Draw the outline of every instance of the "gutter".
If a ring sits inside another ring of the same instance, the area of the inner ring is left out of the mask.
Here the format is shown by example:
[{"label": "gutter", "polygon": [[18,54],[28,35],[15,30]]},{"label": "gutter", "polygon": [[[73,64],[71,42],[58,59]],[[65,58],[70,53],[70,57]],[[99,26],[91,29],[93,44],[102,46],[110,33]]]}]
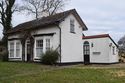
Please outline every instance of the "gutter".
[{"label": "gutter", "polygon": [[62,42],[61,40],[62,40],[61,36],[62,38],[61,33],[62,35],[61,31],[62,33],[61,28],[59,25],[59,22],[57,22],[54,24],[58,27],[59,31],[59,41],[60,45],[59,43],[60,50],[59,48],[60,54],[60,65],[61,63],[61,53],[62,53],[61,48],[62,44],[61,46]]}]

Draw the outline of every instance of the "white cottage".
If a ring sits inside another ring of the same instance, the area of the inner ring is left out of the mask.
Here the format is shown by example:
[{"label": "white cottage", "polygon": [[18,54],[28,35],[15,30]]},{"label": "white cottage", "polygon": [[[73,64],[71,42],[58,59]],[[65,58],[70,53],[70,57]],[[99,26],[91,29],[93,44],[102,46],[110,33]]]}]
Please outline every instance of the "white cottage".
[{"label": "white cottage", "polygon": [[110,34],[104,34],[100,35],[86,36],[83,37],[83,42],[84,58],[84,62],[87,63],[106,63],[104,64],[109,63],[107,64],[112,63],[118,63],[119,61],[118,52],[117,45],[109,35]]},{"label": "white cottage", "polygon": [[45,52],[50,49],[58,50],[61,56],[59,62],[60,63],[70,63],[83,62],[83,47],[82,32],[88,29],[78,14],[75,9],[73,9],[68,11],[67,11],[50,16],[40,18],[40,19],[35,20],[24,23],[18,25],[12,29],[8,31],[8,42],[9,60],[12,61],[39,61],[42,53]]},{"label": "white cottage", "polygon": [[83,34],[83,31],[87,30],[87,28],[86,26],[78,14],[75,9],[74,9],[63,12],[59,13],[58,13],[54,15],[45,17],[20,24],[15,27],[7,32],[8,34],[8,41],[9,61],[39,61],[42,53],[45,53],[46,51],[51,49],[58,50],[61,56],[60,57],[58,63],[84,63],[82,62],[89,63],[113,63],[118,62],[118,57],[116,49],[117,49],[117,45],[113,41],[109,35],[105,37],[100,36],[102,37],[93,36],[93,38],[85,37],[82,38]]}]

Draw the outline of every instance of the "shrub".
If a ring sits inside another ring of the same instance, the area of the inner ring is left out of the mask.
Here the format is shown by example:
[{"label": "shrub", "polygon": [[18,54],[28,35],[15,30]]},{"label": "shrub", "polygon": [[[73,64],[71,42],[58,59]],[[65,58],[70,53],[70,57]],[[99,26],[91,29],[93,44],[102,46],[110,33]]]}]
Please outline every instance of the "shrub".
[{"label": "shrub", "polygon": [[4,51],[0,53],[0,60],[3,61],[8,61],[8,52]]},{"label": "shrub", "polygon": [[46,51],[46,53],[42,54],[41,61],[42,63],[48,65],[52,65],[56,64],[57,61],[59,57],[59,53],[58,52],[54,50],[49,50],[51,51]]},{"label": "shrub", "polygon": [[119,62],[124,63],[125,61],[125,53],[123,52],[119,52]]},{"label": "shrub", "polygon": [[0,61],[2,61],[2,56],[0,52]]}]

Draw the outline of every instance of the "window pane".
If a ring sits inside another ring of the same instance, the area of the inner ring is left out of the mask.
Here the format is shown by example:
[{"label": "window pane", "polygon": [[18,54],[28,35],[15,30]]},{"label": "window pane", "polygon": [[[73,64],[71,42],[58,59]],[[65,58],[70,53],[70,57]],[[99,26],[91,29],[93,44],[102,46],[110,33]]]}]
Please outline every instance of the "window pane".
[{"label": "window pane", "polygon": [[43,40],[37,40],[36,43],[36,47],[39,47],[37,48],[42,47],[43,47]]},{"label": "window pane", "polygon": [[84,45],[83,49],[84,47],[84,55],[89,55],[90,54],[90,50],[89,43],[87,42],[85,42]]},{"label": "window pane", "polygon": [[14,42],[11,42],[10,45],[10,49],[14,49]]},{"label": "window pane", "polygon": [[14,49],[12,50],[10,50],[10,57],[14,57]]},{"label": "window pane", "polygon": [[74,27],[75,27],[74,23],[74,19],[70,19],[70,32],[75,32]]},{"label": "window pane", "polygon": [[40,57],[41,56],[43,52],[43,48],[36,48],[36,57]]},{"label": "window pane", "polygon": [[20,42],[16,42],[16,57],[20,57]]},{"label": "window pane", "polygon": [[20,55],[20,50],[18,49],[16,49],[16,57],[19,57]]},{"label": "window pane", "polygon": [[10,45],[10,57],[14,57],[14,42],[11,42]]}]

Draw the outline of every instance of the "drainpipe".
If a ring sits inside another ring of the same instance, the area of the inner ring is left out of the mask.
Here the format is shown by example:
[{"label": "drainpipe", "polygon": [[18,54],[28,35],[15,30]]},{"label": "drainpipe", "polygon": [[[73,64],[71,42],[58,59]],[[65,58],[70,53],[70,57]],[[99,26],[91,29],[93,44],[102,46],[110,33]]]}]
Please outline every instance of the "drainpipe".
[{"label": "drainpipe", "polygon": [[61,63],[61,42],[62,44],[61,40],[61,36],[62,38],[61,33],[61,27],[59,26],[59,22],[57,22],[55,23],[59,30],[59,41],[60,45],[59,43],[60,50],[59,48],[60,52],[60,65]]}]

